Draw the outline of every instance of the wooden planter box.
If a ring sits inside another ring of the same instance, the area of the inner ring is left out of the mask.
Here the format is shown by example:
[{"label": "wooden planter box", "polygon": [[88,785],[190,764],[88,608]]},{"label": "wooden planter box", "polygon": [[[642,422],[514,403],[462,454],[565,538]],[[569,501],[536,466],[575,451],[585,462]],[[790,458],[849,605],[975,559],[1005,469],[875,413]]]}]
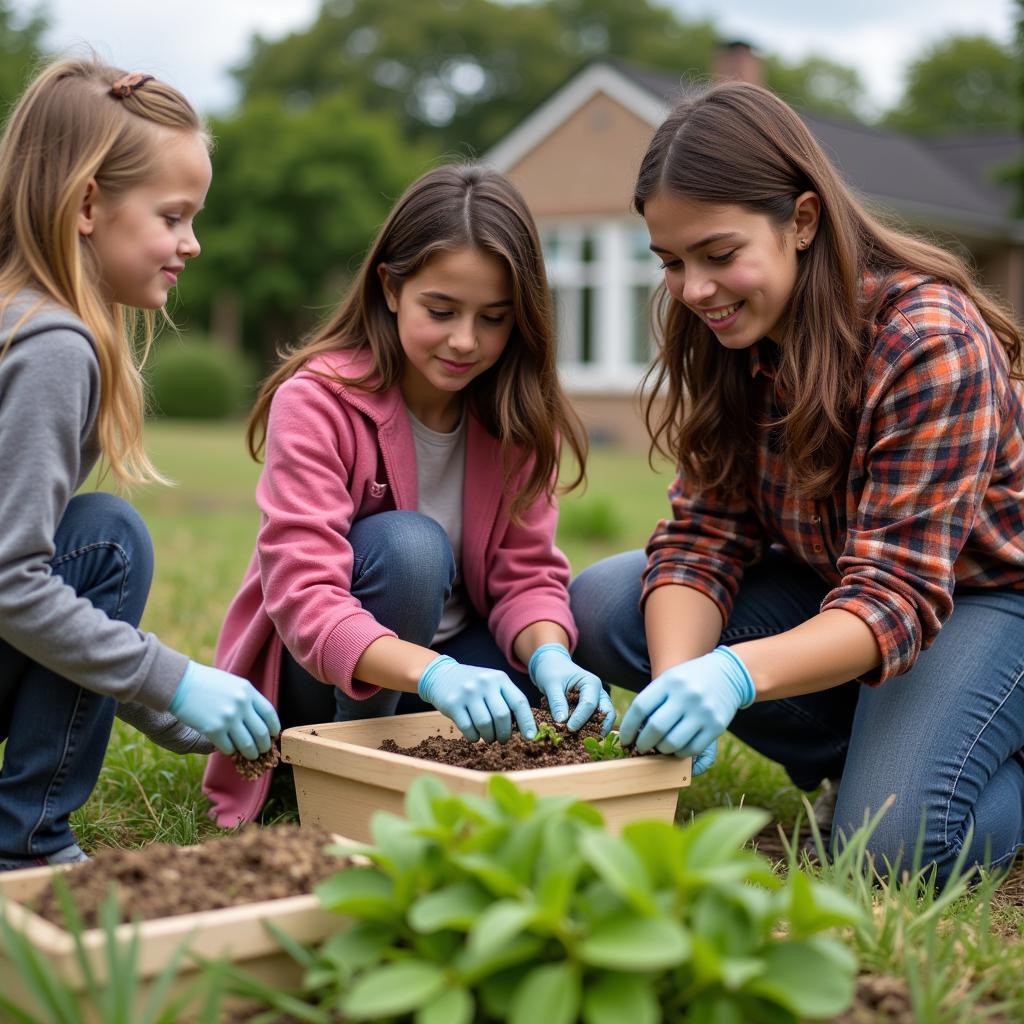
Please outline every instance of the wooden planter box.
[{"label": "wooden planter box", "polygon": [[[272,986],[294,988],[301,984],[302,970],[261,924],[268,920],[302,943],[317,943],[336,931],[344,920],[339,915],[322,909],[313,893],[238,906],[122,924],[116,933],[126,944],[137,927],[139,939],[139,1008],[143,1007],[151,988],[180,944],[187,941],[189,952],[205,959],[227,959]],[[69,986],[84,998],[88,990],[77,961],[73,935],[21,905],[49,887],[54,871],[74,870],[65,866],[33,868],[0,873],[0,914],[31,941],[36,950]],[[0,991],[28,1011],[36,1010],[30,992],[0,944]],[[81,937],[96,979],[101,983],[107,979],[106,936],[99,928],[86,930]],[[187,954],[182,959],[171,993],[180,991],[192,982],[199,964]],[[223,1006],[240,1005],[226,997]]]},{"label": "wooden planter box", "polygon": [[[362,842],[371,842],[370,817],[379,809],[402,815],[405,792],[416,777],[424,773],[436,776],[454,793],[486,795],[489,778],[495,773],[455,767],[375,749],[386,737],[403,746],[412,746],[430,735],[461,736],[453,722],[438,711],[397,716],[290,728],[281,734],[282,759],[293,766],[300,819],[304,825],[316,825]],[[596,806],[603,814],[610,830],[617,833],[629,821],[652,818],[673,821],[679,789],[691,783],[691,759],[657,755],[504,773],[514,784],[539,795],[571,794]]]}]

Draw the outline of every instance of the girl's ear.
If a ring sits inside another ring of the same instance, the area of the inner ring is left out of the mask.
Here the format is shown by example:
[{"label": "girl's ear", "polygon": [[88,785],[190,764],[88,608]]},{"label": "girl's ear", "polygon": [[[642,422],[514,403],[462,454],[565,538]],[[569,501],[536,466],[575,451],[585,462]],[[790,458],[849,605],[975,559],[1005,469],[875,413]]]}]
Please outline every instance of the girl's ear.
[{"label": "girl's ear", "polygon": [[78,216],[78,233],[82,236],[88,236],[93,233],[95,226],[95,214],[98,186],[94,178],[89,178]]},{"label": "girl's ear", "polygon": [[394,291],[386,263],[382,262],[377,265],[377,273],[381,283],[383,292],[388,309],[393,313],[397,313],[398,305],[397,296]]},{"label": "girl's ear", "polygon": [[813,239],[818,228],[820,216],[820,199],[816,192],[807,191],[800,194],[796,200],[794,210],[794,224],[798,245],[803,248],[809,245]]}]

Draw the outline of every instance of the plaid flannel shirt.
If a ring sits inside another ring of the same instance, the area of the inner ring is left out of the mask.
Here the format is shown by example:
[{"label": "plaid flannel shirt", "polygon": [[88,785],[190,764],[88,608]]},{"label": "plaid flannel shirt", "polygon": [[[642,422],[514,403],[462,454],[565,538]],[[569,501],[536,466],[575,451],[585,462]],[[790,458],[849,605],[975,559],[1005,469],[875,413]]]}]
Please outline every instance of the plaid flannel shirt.
[{"label": "plaid flannel shirt", "polygon": [[[668,490],[674,518],[660,522],[649,543],[642,601],[658,586],[677,583],[695,588],[714,601],[727,622],[745,567],[757,561],[766,543],[813,568],[829,588],[820,609],[842,608],[862,618],[874,633],[882,655],[881,666],[861,679],[874,686],[908,670],[951,613],[955,588],[1024,587],[1024,409],[1019,388],[1008,379],[1006,355],[972,303],[959,289],[907,273],[896,280],[874,330],[874,342],[865,362],[865,394],[855,433],[847,482],[826,500],[802,499],[783,454],[769,445],[769,430],[761,432],[754,481],[744,501],[725,502],[691,488],[681,474]],[[772,365],[754,345],[750,366],[767,404],[775,402]]]}]

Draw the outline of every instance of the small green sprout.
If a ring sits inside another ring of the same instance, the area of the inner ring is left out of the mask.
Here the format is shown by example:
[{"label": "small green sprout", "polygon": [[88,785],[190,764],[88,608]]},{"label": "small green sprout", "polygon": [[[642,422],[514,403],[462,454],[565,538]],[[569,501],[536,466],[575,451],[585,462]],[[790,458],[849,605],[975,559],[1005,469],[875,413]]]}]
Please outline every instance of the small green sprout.
[{"label": "small green sprout", "polygon": [[629,756],[628,752],[620,745],[618,731],[612,731],[606,736],[599,740],[592,737],[584,737],[583,744],[592,761],[621,759]]},{"label": "small green sprout", "polygon": [[563,740],[563,736],[557,731],[555,727],[548,723],[542,723],[539,727],[536,735],[532,742],[539,742],[546,739],[552,746],[557,746],[561,744]]}]

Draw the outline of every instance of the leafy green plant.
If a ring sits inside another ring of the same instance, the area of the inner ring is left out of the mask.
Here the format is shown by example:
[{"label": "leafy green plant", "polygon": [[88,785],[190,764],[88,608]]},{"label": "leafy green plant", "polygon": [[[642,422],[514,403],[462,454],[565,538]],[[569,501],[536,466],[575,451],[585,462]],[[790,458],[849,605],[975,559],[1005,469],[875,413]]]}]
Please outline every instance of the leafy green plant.
[{"label": "leafy green plant", "polygon": [[252,370],[241,354],[217,346],[212,340],[192,336],[182,339],[172,337],[160,339],[145,370],[151,389],[151,404],[156,414],[171,418],[200,419],[221,419],[243,412],[251,398]]},{"label": "leafy green plant", "polygon": [[589,737],[584,738],[583,744],[592,761],[623,759],[629,756],[628,752],[621,745],[617,731],[612,731],[600,739]]},{"label": "leafy green plant", "polygon": [[549,723],[545,722],[539,725],[535,736],[532,742],[538,742],[545,741],[556,747],[560,745],[563,741],[563,737],[554,726]]},{"label": "leafy green plant", "polygon": [[86,931],[81,915],[72,898],[66,880],[55,874],[54,883],[66,929],[73,938],[77,966],[84,984],[84,992],[61,974],[35,945],[25,932],[11,924],[0,902],[0,946],[35,1005],[28,1007],[0,991],[0,1008],[4,1020],[24,1024],[174,1024],[182,1019],[185,1008],[190,1006],[198,1022],[212,1024],[219,1019],[219,1006],[226,973],[220,965],[212,964],[183,990],[172,994],[172,986],[181,969],[191,935],[174,950],[143,1001],[140,989],[140,943],[137,926],[128,937],[118,931],[122,919],[116,895],[112,890],[99,910],[100,926],[104,941],[100,951],[103,969],[98,972],[94,955],[90,955],[83,937]]},{"label": "leafy green plant", "polygon": [[750,809],[708,811],[683,828],[654,820],[630,824],[619,838],[608,834],[596,809],[570,797],[538,798],[496,775],[487,798],[451,795],[438,780],[421,776],[407,793],[404,819],[378,811],[372,822],[374,844],[345,848],[345,853],[366,857],[366,865],[348,868],[317,886],[322,905],[346,916],[350,922],[313,952],[299,951],[306,968],[304,1021],[329,1021],[335,1013],[350,1021],[413,1021],[417,1024],[465,1024],[487,1021],[605,1024],[675,1020],[745,1024],[822,1019],[840,1012],[852,1001],[856,959],[829,931],[861,923],[861,912],[837,892],[795,869],[786,881],[773,873],[767,860],[742,846],[766,823],[767,814]]},{"label": "leafy green plant", "polygon": [[621,536],[623,531],[621,520],[612,501],[604,497],[596,496],[587,498],[564,500],[560,508],[559,527],[563,535],[585,540],[611,542],[618,540]]}]

